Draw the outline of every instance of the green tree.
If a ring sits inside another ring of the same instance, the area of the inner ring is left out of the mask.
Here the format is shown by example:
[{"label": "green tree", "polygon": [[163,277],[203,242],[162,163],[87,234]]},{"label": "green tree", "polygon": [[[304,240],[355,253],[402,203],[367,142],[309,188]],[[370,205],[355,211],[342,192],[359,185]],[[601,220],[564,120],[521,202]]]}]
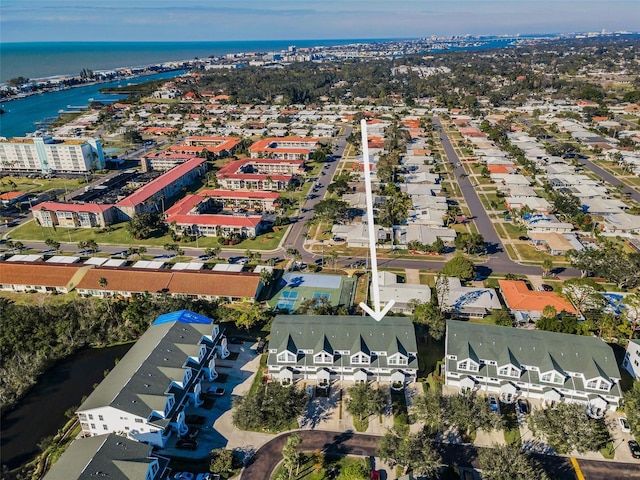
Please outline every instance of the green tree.
[{"label": "green tree", "polygon": [[329,222],[330,223],[334,223],[339,222],[345,219],[348,206],[347,202],[333,198],[329,198],[319,201],[314,208],[315,217],[319,218],[320,220]]},{"label": "green tree", "polygon": [[445,414],[441,392],[440,390],[431,388],[423,395],[419,395],[414,398],[412,413],[412,418],[414,422],[420,421],[423,424],[423,428],[427,431],[429,435],[434,435],[439,432],[443,431],[445,423]]},{"label": "green tree", "polygon": [[290,386],[284,386],[276,382],[270,382],[263,387],[257,389],[255,393],[244,396],[234,402],[233,423],[239,428],[245,430],[276,432],[290,429],[292,424],[303,412],[308,400],[306,393],[300,389]]},{"label": "green tree", "polygon": [[524,451],[517,445],[493,445],[492,448],[481,449],[478,454],[478,460],[483,480],[528,480],[533,479],[548,480],[546,473],[541,467],[528,453]]},{"label": "green tree", "polygon": [[360,460],[349,464],[342,470],[340,474],[340,478],[344,478],[344,480],[368,480],[370,477],[370,471],[364,461]]},{"label": "green tree", "polygon": [[387,394],[385,390],[372,388],[367,382],[354,385],[348,389],[349,398],[346,403],[346,410],[355,417],[362,423],[365,419],[371,415],[382,413],[386,407],[387,399]]},{"label": "green tree", "polygon": [[543,272],[543,276],[548,276],[553,269],[554,267],[553,262],[550,258],[545,258],[542,263],[541,267]]},{"label": "green tree", "polygon": [[415,434],[410,434],[401,436],[396,432],[388,431],[380,441],[376,454],[392,467],[398,465],[404,467],[404,470],[411,469],[412,473],[416,475],[431,478],[436,474],[442,464],[442,459],[438,453],[434,448],[431,438],[423,431]]},{"label": "green tree", "polygon": [[461,255],[459,255],[448,261],[443,267],[442,274],[446,276],[456,277],[464,281],[467,281],[475,278],[475,266],[468,258]]},{"label": "green tree", "polygon": [[454,244],[457,249],[465,250],[463,251],[468,254],[473,254],[482,253],[485,249],[485,244],[484,239],[481,234],[476,233],[472,233],[462,232],[457,235],[454,241]]},{"label": "green tree", "polygon": [[610,435],[603,418],[599,420],[589,418],[586,414],[586,408],[583,404],[571,403],[560,403],[555,408],[535,410],[530,417],[530,424],[533,429],[544,437],[549,444],[562,454],[569,453],[575,449],[582,454],[591,451],[597,451],[610,441]]},{"label": "green tree", "polygon": [[123,135],[123,139],[127,142],[133,144],[141,144],[143,143],[143,139],[140,133],[136,130],[131,130],[131,129],[126,131]]},{"label": "green tree", "polygon": [[127,231],[136,239],[145,239],[152,236],[159,231],[162,221],[160,214],[142,213],[139,214],[134,214],[133,216],[126,226]]},{"label": "green tree", "polygon": [[294,471],[296,476],[298,475],[300,466],[304,457],[302,453],[297,450],[297,448],[300,444],[302,440],[299,434],[293,433],[287,437],[287,441],[282,451],[284,467],[288,473],[288,478],[292,478]]},{"label": "green tree", "polygon": [[463,437],[467,437],[473,432],[479,429],[486,431],[503,427],[500,415],[490,409],[489,405],[485,398],[477,396],[473,393],[465,392],[458,395],[452,395],[443,397],[444,409],[447,413],[447,424],[455,426]]},{"label": "green tree", "polygon": [[210,472],[216,474],[223,475],[226,477],[232,473],[234,468],[235,458],[232,450],[220,448],[219,449],[215,449],[210,452]]},{"label": "green tree", "polygon": [[45,244],[51,249],[57,251],[55,252],[59,252],[61,245],[61,243],[50,238],[48,238],[45,240]]},{"label": "green tree", "polygon": [[633,381],[632,388],[623,393],[624,407],[627,418],[634,437],[640,438],[640,380]]},{"label": "green tree", "polygon": [[583,314],[587,311],[595,311],[599,312],[606,305],[606,301],[601,292],[603,288],[591,278],[573,278],[564,282],[562,289],[563,294],[574,306],[578,310],[579,314]]},{"label": "green tree", "polygon": [[444,334],[446,326],[445,320],[445,316],[437,305],[432,302],[427,302],[423,303],[416,299],[409,301],[409,306],[413,311],[413,321],[416,323],[423,324],[427,326],[430,336],[436,340],[440,340]]},{"label": "green tree", "polygon": [[261,306],[258,304],[253,304],[245,309],[236,317],[235,324],[237,328],[243,328],[247,330],[258,323],[264,320],[264,313]]}]

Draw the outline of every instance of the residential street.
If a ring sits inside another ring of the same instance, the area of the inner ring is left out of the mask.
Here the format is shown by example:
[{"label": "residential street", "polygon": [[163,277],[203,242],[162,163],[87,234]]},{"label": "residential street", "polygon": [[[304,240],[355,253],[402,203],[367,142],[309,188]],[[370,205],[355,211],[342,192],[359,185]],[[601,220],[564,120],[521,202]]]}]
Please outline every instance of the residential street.
[{"label": "residential street", "polygon": [[[375,456],[376,448],[380,437],[349,432],[311,431],[297,431],[302,439],[301,449],[305,451],[311,451],[319,449],[326,453],[348,454],[366,456]],[[244,469],[241,476],[242,480],[269,480],[273,471],[282,458],[281,452],[289,433],[285,433],[268,442],[257,451],[251,464]],[[578,463],[586,480],[620,480],[634,478],[640,478],[640,464],[587,460],[580,459]],[[478,468],[477,453],[480,449],[471,445],[447,444],[436,444],[444,463]],[[552,478],[572,480],[576,478],[574,470],[568,457],[533,454],[536,460],[542,465]]]}]

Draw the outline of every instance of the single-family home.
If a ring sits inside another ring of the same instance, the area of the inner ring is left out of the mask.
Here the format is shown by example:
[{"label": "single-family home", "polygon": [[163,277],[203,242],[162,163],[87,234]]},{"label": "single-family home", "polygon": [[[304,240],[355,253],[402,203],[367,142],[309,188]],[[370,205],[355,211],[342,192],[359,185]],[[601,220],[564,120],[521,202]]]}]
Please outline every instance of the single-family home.
[{"label": "single-family home", "polygon": [[495,289],[491,288],[467,286],[463,286],[459,278],[453,277],[447,277],[437,284],[438,294],[441,310],[454,317],[465,318],[482,318],[491,313],[492,310],[497,310],[501,309],[501,305],[500,300]]},{"label": "single-family home", "polygon": [[445,385],[464,391],[474,391],[498,395],[504,403],[513,403],[519,397],[541,400],[544,407],[552,407],[559,402],[580,403],[585,405],[588,415],[600,419],[607,410],[615,410],[620,404],[622,395],[619,383],[621,376],[613,349],[599,338],[533,330],[519,329],[451,320],[447,323],[445,353]]},{"label": "single-family home", "polygon": [[577,311],[571,303],[555,292],[531,290],[525,282],[520,280],[498,280],[500,290],[507,306],[516,316],[517,319],[521,321],[536,320],[540,318],[545,307],[549,306],[554,307],[557,313],[564,312],[577,315]]},{"label": "single-family home", "polygon": [[[426,285],[400,282],[398,277],[395,273],[384,271],[378,271],[379,297],[382,304],[386,305],[391,299],[395,302],[391,310],[395,312],[411,314],[412,312],[410,303],[414,300],[424,303],[429,302],[431,297],[431,289]],[[372,291],[370,298],[374,295]]]}]

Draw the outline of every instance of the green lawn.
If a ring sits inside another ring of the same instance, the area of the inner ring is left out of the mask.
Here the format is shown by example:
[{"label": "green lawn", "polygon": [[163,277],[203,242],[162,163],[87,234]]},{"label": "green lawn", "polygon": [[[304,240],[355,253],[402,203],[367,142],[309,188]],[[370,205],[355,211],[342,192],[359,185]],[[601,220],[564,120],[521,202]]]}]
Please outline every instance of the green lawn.
[{"label": "green lawn", "polygon": [[337,480],[346,480],[354,478],[346,475],[344,471],[347,466],[354,463],[365,462],[365,459],[353,457],[327,455],[322,458],[314,458],[314,454],[305,454],[303,463],[301,465],[297,475],[294,473],[290,478],[286,474],[286,470],[282,464],[277,468],[271,478],[289,478],[292,480],[321,480],[329,478],[333,478]]},{"label": "green lawn", "polygon": [[513,239],[517,239],[519,236],[526,235],[526,228],[516,225],[512,223],[500,223],[508,238]]},{"label": "green lawn", "polygon": [[[39,193],[54,189],[65,189],[65,183],[68,191],[76,190],[84,181],[84,179],[65,179],[61,178],[43,179],[38,178],[34,179],[30,179],[25,177],[19,177],[5,176],[0,181],[0,191],[4,192],[13,190],[24,191],[31,193]],[[9,182],[13,182],[14,186]]]},{"label": "green lawn", "polygon": [[514,246],[524,261],[542,262],[546,259],[550,259],[556,264],[564,262],[565,260],[563,256],[553,256],[549,254],[535,249],[533,246],[529,245],[520,244]]},{"label": "green lawn", "polygon": [[[59,227],[55,228],[38,226],[33,220],[21,226],[10,231],[10,238],[14,240],[44,240],[51,238],[62,243],[77,243],[81,241],[95,240],[99,244],[136,245],[156,246],[161,247],[167,244],[175,243],[169,235],[165,235],[142,240],[135,239],[126,229],[126,223],[117,224],[112,226],[110,231],[104,231],[97,229],[73,228],[65,228]],[[236,245],[228,247],[233,249],[272,250],[276,248],[284,235],[286,227],[276,232],[264,233],[253,240],[247,239]],[[217,237],[200,237],[197,242],[180,242],[179,247],[195,247],[202,248],[220,246]]]}]

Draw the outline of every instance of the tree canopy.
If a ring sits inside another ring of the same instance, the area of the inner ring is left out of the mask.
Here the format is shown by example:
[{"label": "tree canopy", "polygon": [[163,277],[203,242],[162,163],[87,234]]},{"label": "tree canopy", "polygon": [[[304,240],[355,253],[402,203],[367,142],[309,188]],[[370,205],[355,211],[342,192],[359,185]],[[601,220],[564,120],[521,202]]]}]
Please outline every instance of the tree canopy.
[{"label": "tree canopy", "polygon": [[470,280],[475,278],[475,266],[471,260],[466,257],[461,255],[458,255],[444,264],[442,271],[442,274],[446,276],[456,277],[464,281]]}]

